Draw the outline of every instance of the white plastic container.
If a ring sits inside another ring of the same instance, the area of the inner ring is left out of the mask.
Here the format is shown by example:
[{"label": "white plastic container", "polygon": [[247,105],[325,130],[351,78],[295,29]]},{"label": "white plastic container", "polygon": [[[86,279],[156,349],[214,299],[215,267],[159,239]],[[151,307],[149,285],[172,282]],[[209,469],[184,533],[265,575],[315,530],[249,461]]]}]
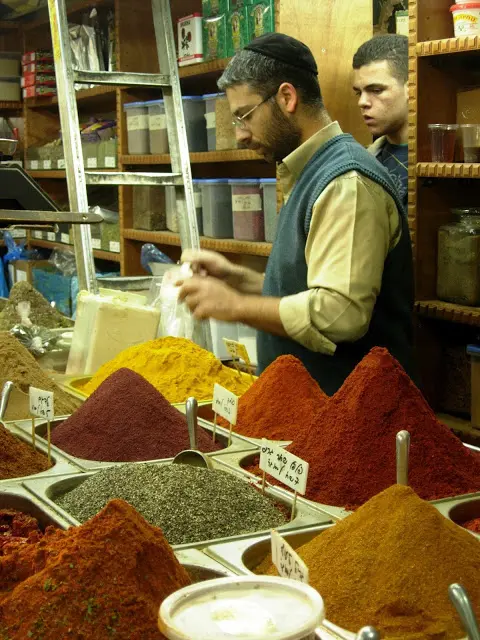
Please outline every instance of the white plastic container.
[{"label": "white plastic container", "polygon": [[150,148],[148,114],[148,108],[145,102],[133,102],[124,105],[124,110],[126,114],[127,128],[128,153],[132,155],[142,155],[150,153]]},{"label": "white plastic container", "polygon": [[262,191],[259,179],[253,179],[248,178],[244,179],[229,180],[232,190],[233,233],[235,239],[249,241],[265,241],[263,205],[262,200]]},{"label": "white plastic container", "polygon": [[166,226],[169,231],[176,233],[178,233],[179,229],[178,216],[176,207],[176,203],[175,186],[166,186],[165,189],[166,217]]},{"label": "white plastic container", "polygon": [[170,640],[265,640],[313,640],[315,636],[315,628],[324,620],[324,603],[318,592],[308,585],[282,578],[268,576],[238,577],[213,579],[203,583],[194,584],[179,590],[164,600],[160,608],[159,617],[159,629]]},{"label": "white plastic container", "polygon": [[452,5],[450,9],[453,15],[454,29],[455,37],[470,36],[476,36],[480,35],[480,2],[470,2],[468,3],[460,3]]},{"label": "white plastic container", "polygon": [[276,180],[275,178],[268,178],[264,179],[260,179],[260,183],[263,193],[264,231],[265,229],[265,241],[268,242],[273,243],[275,238],[278,221],[277,205]]},{"label": "white plastic container", "polygon": [[193,182],[194,197],[196,213],[198,232],[201,237],[203,234],[203,214],[202,197],[202,193],[201,186],[204,181],[199,179],[195,179],[191,182]]},{"label": "white plastic container", "polygon": [[225,94],[219,93],[213,93],[211,94],[206,94],[203,96],[206,108],[205,115],[207,131],[207,141],[208,151],[216,151],[216,104],[218,97]]},{"label": "white plastic container", "polygon": [[169,152],[169,145],[165,111],[164,100],[154,100],[143,103],[147,106],[148,112],[148,124],[149,136],[150,154],[165,154]]},{"label": "white plastic container", "polygon": [[207,139],[207,130],[205,116],[205,101],[202,96],[183,96],[182,100],[187,136],[188,146],[190,152],[204,152],[208,150]]},{"label": "white plastic container", "polygon": [[208,179],[201,182],[202,198],[202,208],[203,232],[204,236],[218,238],[233,238],[233,228],[232,211],[231,190],[228,179]]},{"label": "white plastic container", "polygon": [[203,60],[203,42],[202,17],[200,13],[195,13],[188,16],[178,19],[177,23],[178,41],[178,63],[180,67],[204,61]]}]

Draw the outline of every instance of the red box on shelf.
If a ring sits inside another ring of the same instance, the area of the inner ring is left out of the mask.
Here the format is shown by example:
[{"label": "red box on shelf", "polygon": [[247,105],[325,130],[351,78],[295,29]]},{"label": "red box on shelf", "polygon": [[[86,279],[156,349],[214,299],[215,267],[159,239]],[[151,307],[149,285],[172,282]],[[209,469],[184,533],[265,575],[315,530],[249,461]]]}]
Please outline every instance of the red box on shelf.
[{"label": "red box on shelf", "polygon": [[53,62],[53,55],[52,51],[46,50],[40,50],[36,51],[32,51],[28,52],[22,55],[22,66],[30,63],[44,61]]},{"label": "red box on shelf", "polygon": [[21,84],[22,88],[34,86],[56,86],[56,81],[55,74],[49,73],[25,73],[21,79]]},{"label": "red box on shelf", "polygon": [[34,86],[27,87],[22,89],[22,94],[24,99],[32,98],[37,97],[43,97],[56,95],[57,93],[56,87],[53,87],[41,85],[32,85]]},{"label": "red box on shelf", "polygon": [[37,61],[27,64],[23,64],[23,74],[30,73],[55,73],[54,61]]}]

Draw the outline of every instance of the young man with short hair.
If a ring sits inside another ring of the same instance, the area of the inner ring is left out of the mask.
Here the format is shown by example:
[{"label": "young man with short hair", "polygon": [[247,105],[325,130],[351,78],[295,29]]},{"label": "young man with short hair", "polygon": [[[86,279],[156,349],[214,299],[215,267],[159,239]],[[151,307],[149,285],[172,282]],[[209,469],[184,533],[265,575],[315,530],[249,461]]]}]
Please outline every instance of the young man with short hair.
[{"label": "young man with short hair", "polygon": [[388,171],[399,192],[406,211],[408,199],[408,38],[401,35],[379,35],[361,45],[353,58],[354,80],[354,89],[365,123],[376,140],[369,149],[385,167]]}]

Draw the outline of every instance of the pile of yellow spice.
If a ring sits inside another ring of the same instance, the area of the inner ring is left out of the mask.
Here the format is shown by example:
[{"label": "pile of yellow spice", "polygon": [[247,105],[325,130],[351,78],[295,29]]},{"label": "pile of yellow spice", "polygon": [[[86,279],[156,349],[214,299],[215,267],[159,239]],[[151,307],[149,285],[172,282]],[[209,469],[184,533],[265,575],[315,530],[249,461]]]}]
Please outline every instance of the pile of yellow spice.
[{"label": "pile of yellow spice", "polygon": [[223,365],[214,355],[189,340],[182,338],[164,337],[131,347],[123,351],[110,361],[104,364],[82,389],[88,395],[92,394],[104,380],[119,369],[124,367],[132,370],[141,375],[166,397],[170,403],[183,403],[188,397],[193,396],[199,401],[212,400],[214,383],[218,383],[240,397],[250,386],[251,378]]}]

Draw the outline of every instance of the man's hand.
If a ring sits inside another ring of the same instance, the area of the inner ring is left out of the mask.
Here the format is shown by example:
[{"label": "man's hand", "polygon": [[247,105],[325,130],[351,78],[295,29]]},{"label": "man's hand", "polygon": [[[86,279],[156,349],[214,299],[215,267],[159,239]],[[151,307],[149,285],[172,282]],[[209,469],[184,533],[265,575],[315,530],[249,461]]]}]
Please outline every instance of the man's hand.
[{"label": "man's hand", "polygon": [[194,276],[187,279],[181,284],[178,298],[186,303],[194,317],[199,320],[211,318],[222,321],[231,322],[235,322],[239,319],[241,304],[243,296],[225,283],[215,277],[203,276]]}]

